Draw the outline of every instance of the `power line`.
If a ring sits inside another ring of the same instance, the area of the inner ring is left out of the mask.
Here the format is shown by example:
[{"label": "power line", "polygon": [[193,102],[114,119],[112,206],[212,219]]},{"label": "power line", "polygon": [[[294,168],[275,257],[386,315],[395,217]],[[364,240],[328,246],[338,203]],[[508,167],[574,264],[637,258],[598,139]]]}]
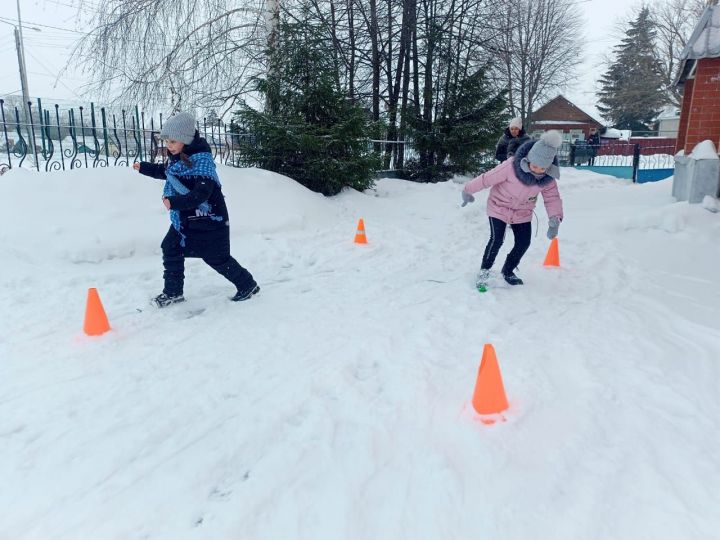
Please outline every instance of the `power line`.
[{"label": "power line", "polygon": [[60,78],[59,76],[52,73],[50,69],[48,69],[46,65],[36,57],[31,53],[33,52],[28,51],[29,55],[51,76],[55,78],[55,82],[60,84],[74,95],[79,98],[81,98],[81,96],[75,92],[75,90],[66,85]]},{"label": "power line", "polygon": [[[73,8],[79,11],[85,10],[90,11],[97,13],[101,13],[100,5],[84,0],[80,3],[75,5],[66,3],[60,2],[56,0],[46,0],[45,4],[49,3],[53,5]],[[89,8],[86,6],[90,6]]]},{"label": "power line", "polygon": [[[89,35],[92,33],[83,32],[75,30],[37,23],[36,22],[24,21],[23,26],[29,25],[38,26],[44,28],[50,28],[56,30],[84,35]],[[9,22],[7,23],[15,24],[14,19],[9,19],[5,17],[0,17],[0,21]]]}]

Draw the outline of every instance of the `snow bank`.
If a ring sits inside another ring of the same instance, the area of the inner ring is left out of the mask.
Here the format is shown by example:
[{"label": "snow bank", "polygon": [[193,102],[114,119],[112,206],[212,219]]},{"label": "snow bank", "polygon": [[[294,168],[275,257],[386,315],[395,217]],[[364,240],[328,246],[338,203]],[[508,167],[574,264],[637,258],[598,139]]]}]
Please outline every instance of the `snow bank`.
[{"label": "snow bank", "polygon": [[[48,174],[13,168],[0,178],[0,186],[8,201],[12,201],[0,215],[0,243],[24,258],[37,262],[56,258],[71,263],[90,263],[158,253],[160,241],[169,225],[168,215],[161,201],[163,182],[143,176],[131,169],[120,167],[83,169]],[[232,236],[298,230],[326,225],[334,219],[334,210],[323,196],[310,191],[287,177],[259,169],[242,169],[220,166],[219,172],[230,214]]]}]

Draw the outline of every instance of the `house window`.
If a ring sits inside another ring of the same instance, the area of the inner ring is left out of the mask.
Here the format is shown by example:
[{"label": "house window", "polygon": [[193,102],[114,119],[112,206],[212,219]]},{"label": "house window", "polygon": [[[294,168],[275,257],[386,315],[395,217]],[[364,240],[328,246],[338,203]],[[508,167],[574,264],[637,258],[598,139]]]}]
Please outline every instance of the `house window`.
[{"label": "house window", "polygon": [[534,140],[540,139],[540,138],[544,132],[545,134],[545,130],[536,130],[532,132],[531,137]]},{"label": "house window", "polygon": [[575,141],[577,139],[584,140],[584,133],[582,130],[576,129],[572,129],[574,130],[570,130],[570,139],[571,141]]}]

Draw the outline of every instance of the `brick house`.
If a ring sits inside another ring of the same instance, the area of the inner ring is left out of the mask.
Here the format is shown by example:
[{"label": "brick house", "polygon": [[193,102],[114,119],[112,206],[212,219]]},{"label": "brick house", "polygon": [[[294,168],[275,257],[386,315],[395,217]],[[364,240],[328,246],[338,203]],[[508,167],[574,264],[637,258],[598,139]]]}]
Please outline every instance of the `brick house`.
[{"label": "brick house", "polygon": [[720,6],[714,5],[706,8],[683,51],[679,74],[676,84],[682,88],[683,94],[676,151],[684,150],[688,155],[699,142],[710,139],[718,149],[720,145]]},{"label": "brick house", "polygon": [[562,95],[559,95],[532,113],[530,128],[526,130],[531,137],[537,138],[544,132],[551,129],[560,131],[563,135],[564,140],[571,141],[578,139],[585,139],[589,134],[591,128],[600,129],[603,124],[576,106]]}]

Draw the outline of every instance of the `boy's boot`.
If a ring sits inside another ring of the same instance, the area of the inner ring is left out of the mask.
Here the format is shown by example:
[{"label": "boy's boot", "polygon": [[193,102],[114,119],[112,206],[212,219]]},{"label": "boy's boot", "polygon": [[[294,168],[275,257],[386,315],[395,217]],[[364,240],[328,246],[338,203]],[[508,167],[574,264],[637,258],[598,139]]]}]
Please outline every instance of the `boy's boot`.
[{"label": "boy's boot", "polygon": [[239,290],[234,296],[230,298],[233,301],[244,301],[249,299],[260,292],[260,287],[253,281],[251,285],[246,289],[241,291]]},{"label": "boy's boot", "polygon": [[175,303],[184,302],[185,300],[183,294],[170,295],[163,292],[159,295],[153,298],[151,302],[158,308],[162,308],[166,307]]}]

